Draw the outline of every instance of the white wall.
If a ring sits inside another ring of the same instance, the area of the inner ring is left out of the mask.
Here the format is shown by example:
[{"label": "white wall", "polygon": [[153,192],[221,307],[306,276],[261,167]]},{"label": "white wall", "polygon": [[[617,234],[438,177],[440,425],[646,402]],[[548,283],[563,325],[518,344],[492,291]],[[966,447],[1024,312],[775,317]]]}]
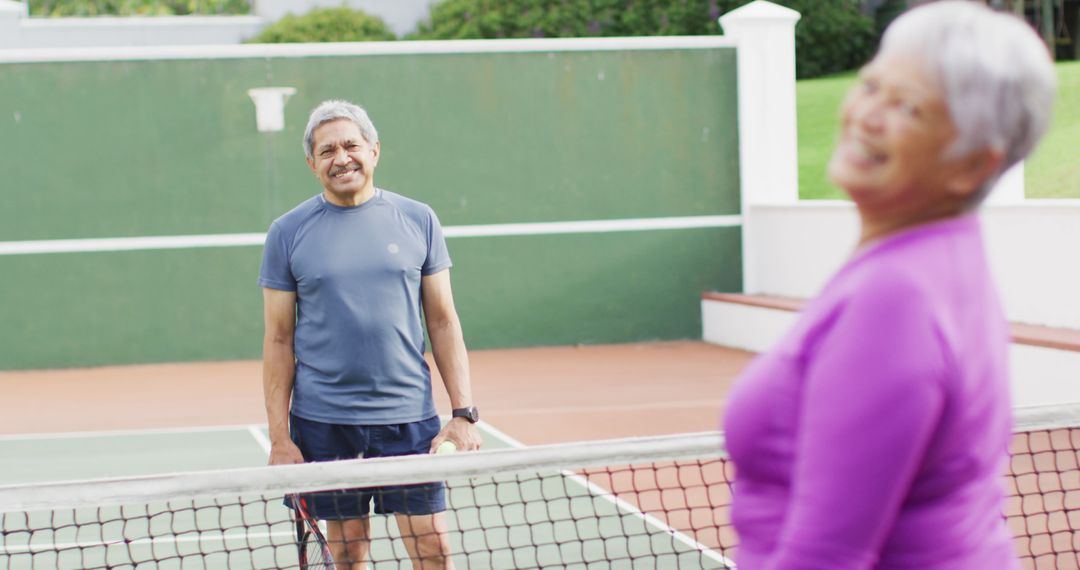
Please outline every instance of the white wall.
[{"label": "white wall", "polygon": [[1080,353],[1026,345],[1011,344],[1009,354],[1010,376],[1012,384],[1013,405],[1018,406],[1030,406],[1060,404],[1066,402],[1080,402]]},{"label": "white wall", "polygon": [[1080,200],[1029,200],[1021,204],[988,206],[984,214],[984,228],[991,261],[1010,319],[1019,322],[1080,329]]},{"label": "white wall", "polygon": [[23,49],[46,48],[144,46],[171,45],[204,45],[237,44],[256,35],[264,26],[264,21],[256,16],[203,16],[135,17],[57,18],[29,18],[15,21],[6,27],[0,15],[0,48],[16,48]]},{"label": "white wall", "polygon": [[26,17],[27,11],[26,5],[8,0],[0,0],[0,49],[8,47],[17,47],[20,41],[21,31],[20,23]]},{"label": "white wall", "polygon": [[748,209],[746,230],[753,247],[744,263],[750,264],[756,276],[756,287],[745,292],[800,298],[812,298],[848,257],[858,239],[858,218],[851,203],[836,201],[803,201],[788,205],[750,205]]},{"label": "white wall", "polygon": [[[1030,200],[1016,204],[985,204],[981,211],[988,252],[1009,321],[1080,329],[1080,200]],[[750,207],[747,229],[754,247],[750,260],[758,279],[755,293],[805,298],[814,296],[851,253],[858,234],[858,221],[853,206],[846,202],[805,202],[784,206],[758,205]]]}]

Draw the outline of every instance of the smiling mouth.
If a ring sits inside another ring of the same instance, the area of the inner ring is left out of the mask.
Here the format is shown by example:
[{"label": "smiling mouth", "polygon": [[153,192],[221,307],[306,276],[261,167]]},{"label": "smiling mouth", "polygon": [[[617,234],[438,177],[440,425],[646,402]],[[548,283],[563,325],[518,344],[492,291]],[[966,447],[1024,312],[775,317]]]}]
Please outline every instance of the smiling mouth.
[{"label": "smiling mouth", "polygon": [[330,176],[333,178],[344,178],[349,176],[354,173],[359,173],[363,170],[359,164],[355,164],[342,168],[336,169],[330,172]]},{"label": "smiling mouth", "polygon": [[867,145],[857,138],[852,137],[846,141],[845,146],[849,154],[861,162],[879,164],[885,162],[887,158],[887,154]]}]

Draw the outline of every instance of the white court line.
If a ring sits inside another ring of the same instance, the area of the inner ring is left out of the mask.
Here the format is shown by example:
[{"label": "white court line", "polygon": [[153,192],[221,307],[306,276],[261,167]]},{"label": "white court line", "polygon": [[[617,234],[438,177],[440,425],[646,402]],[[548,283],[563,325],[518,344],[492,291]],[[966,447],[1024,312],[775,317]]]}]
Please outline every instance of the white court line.
[{"label": "white court line", "polygon": [[272,445],[268,437],[262,432],[262,426],[256,425],[250,425],[247,430],[268,456],[270,453]]},{"label": "white court line", "polygon": [[[43,543],[23,545],[0,545],[0,554],[18,554],[48,552],[65,549],[103,547],[125,545],[156,545],[201,542],[248,542],[253,539],[272,539],[282,537],[286,537],[291,540],[286,545],[292,544],[295,539],[295,534],[291,531],[220,534],[201,533],[197,536],[179,536],[175,535],[106,541],[89,541],[62,543]],[[274,524],[292,524],[288,521],[280,521]]]},{"label": "white court line", "polygon": [[[493,237],[668,230],[725,227],[737,227],[741,225],[741,217],[737,215],[718,215],[714,216],[696,216],[603,220],[446,226],[443,234],[448,238]],[[16,241],[0,242],[0,255],[27,255],[57,253],[77,253],[232,247],[261,246],[265,240],[265,233],[245,233],[241,234],[227,234],[71,239]]]},{"label": "white court line", "polygon": [[12,434],[0,435],[0,442],[9,441],[57,439],[71,439],[123,437],[146,435],[161,435],[195,433],[203,433],[219,431],[230,431],[247,430],[249,425],[222,425],[218,426],[207,426],[168,428],[135,429],[74,432],[53,432],[22,434]]},{"label": "white court line", "polygon": [[[644,512],[634,505],[615,495],[609,490],[593,483],[586,478],[571,471],[565,470],[561,473],[569,479],[587,488],[592,494],[610,502],[618,508],[638,517],[648,524],[660,529],[682,544],[700,552],[705,556],[729,569],[734,570],[737,566],[732,560],[690,537],[654,516]],[[515,448],[527,448],[528,446],[484,421],[479,421],[478,425],[494,437]]]},{"label": "white court line", "polygon": [[555,413],[593,413],[616,412],[653,411],[663,411],[670,408],[716,408],[725,404],[727,399],[705,399],[693,401],[681,401],[659,402],[647,404],[584,405],[572,405],[543,408],[509,408],[501,409],[496,412],[488,412],[492,416],[545,415]]}]

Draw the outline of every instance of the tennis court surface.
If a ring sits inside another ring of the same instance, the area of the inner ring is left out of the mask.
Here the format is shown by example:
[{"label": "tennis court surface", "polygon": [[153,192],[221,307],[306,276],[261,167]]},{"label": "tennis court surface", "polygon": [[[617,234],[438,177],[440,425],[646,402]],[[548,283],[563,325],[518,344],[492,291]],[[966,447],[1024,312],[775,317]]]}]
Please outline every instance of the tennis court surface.
[{"label": "tennis court surface", "polygon": [[[570,567],[645,568],[722,568],[730,564],[721,551],[716,508],[730,503],[724,464],[719,460],[720,439],[715,433],[626,440],[607,444],[567,444],[520,449],[516,441],[485,424],[485,452],[391,460],[374,460],[275,468],[250,468],[99,481],[87,484],[64,483],[0,488],[0,504],[21,509],[0,515],[3,531],[0,568],[298,568],[293,522],[281,499],[285,493],[340,487],[343,481],[360,488],[448,479],[448,517],[456,563],[463,568],[537,568]],[[375,568],[409,568],[408,557],[392,517],[373,516],[371,559]],[[219,435],[236,435],[241,430],[222,430]],[[202,431],[190,434],[203,438],[213,434]],[[636,465],[623,464],[632,457]]]},{"label": "tennis court surface", "polygon": [[[267,468],[257,377],[240,382],[247,388],[219,386],[227,414],[203,405],[202,426],[155,430],[206,399],[214,379],[213,365],[182,380],[186,389],[165,393],[157,414],[147,414],[145,430],[131,425],[133,414],[116,417],[102,395],[88,396],[73,389],[48,392],[54,407],[78,406],[64,399],[92,399],[91,411],[70,421],[80,429],[127,428],[105,433],[59,433],[66,425],[56,420],[51,434],[11,433],[0,438],[0,530],[0,568],[297,568],[294,527],[280,497],[296,491],[415,483],[431,480],[448,480],[448,519],[458,568],[725,568],[737,552],[737,539],[729,526],[730,482],[736,473],[724,459],[721,436],[712,430],[731,378],[750,356],[690,342],[647,345],[496,351],[474,355],[477,391],[491,412],[484,427],[485,451],[477,453]],[[1006,514],[1026,569],[1080,569],[1080,467],[1077,462],[1080,439],[1076,406],[1022,411],[1013,447],[1014,458],[1005,482],[1010,494]],[[393,518],[374,517],[371,568],[410,568]],[[89,485],[48,482],[120,475],[135,476]],[[18,394],[19,377],[0,375],[0,387]],[[145,376],[147,367],[112,372],[115,378]],[[253,423],[218,427],[227,418]],[[29,419],[15,424],[25,432],[36,425]],[[586,440],[639,436],[600,443]],[[180,392],[190,392],[191,402],[180,402]],[[39,408],[29,400],[26,415]],[[532,446],[520,449],[517,436]]]}]

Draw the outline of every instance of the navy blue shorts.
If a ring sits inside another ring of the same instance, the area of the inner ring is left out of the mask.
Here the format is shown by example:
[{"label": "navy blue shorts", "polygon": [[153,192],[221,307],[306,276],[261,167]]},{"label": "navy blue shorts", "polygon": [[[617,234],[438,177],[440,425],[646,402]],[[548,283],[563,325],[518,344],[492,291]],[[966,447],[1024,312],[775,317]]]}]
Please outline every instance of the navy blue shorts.
[{"label": "navy blue shorts", "polygon": [[[347,425],[323,423],[290,415],[290,434],[307,462],[329,461],[346,459],[386,457],[429,453],[431,442],[442,427],[438,416],[412,423],[385,425]],[[374,513],[381,514],[396,513],[410,515],[424,515],[445,511],[445,492],[443,482],[422,484],[361,489],[349,489],[303,494],[310,514],[316,519],[339,520],[362,518],[369,515],[374,501]]]}]

